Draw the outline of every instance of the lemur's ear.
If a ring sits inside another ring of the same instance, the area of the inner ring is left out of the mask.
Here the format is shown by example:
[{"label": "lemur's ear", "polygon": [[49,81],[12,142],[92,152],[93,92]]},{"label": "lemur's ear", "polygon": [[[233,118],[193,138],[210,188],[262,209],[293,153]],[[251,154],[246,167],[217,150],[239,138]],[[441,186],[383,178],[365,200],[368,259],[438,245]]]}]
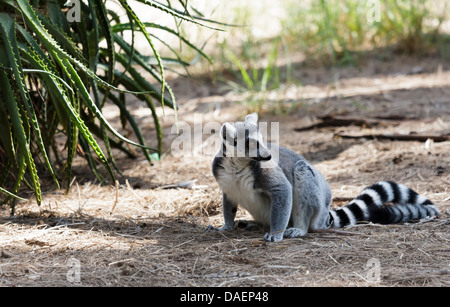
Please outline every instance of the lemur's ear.
[{"label": "lemur's ear", "polygon": [[221,130],[220,132],[222,137],[224,141],[228,141],[231,144],[233,144],[235,139],[237,135],[237,131],[235,127],[232,124],[228,123],[224,123],[221,128]]},{"label": "lemur's ear", "polygon": [[252,125],[257,126],[258,118],[258,117],[257,113],[254,113],[247,115],[245,119],[245,124],[248,124]]}]

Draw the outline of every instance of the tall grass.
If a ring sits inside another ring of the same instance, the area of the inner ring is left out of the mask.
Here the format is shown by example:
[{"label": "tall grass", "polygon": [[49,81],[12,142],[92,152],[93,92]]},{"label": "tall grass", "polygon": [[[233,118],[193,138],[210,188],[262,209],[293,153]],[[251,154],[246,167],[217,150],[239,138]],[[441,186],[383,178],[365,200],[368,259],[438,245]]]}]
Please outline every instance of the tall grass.
[{"label": "tall grass", "polygon": [[[320,65],[357,65],[363,62],[367,54],[379,54],[381,58],[388,59],[394,53],[425,55],[438,55],[444,58],[450,56],[450,31],[442,26],[450,19],[450,1],[418,0],[405,1],[401,0],[380,1],[342,0],[309,0],[303,1],[281,0],[279,1],[230,1],[219,14],[221,19],[240,26],[229,29],[227,35],[222,34],[217,49],[212,51],[219,73],[219,80],[224,81],[226,89],[247,94],[242,102],[254,110],[259,110],[264,105],[268,105],[266,92],[271,90],[282,91],[294,82],[298,84],[302,80],[292,80],[292,58],[300,59]],[[263,33],[271,33],[264,35],[254,35]],[[262,15],[263,7],[267,10]]]},{"label": "tall grass", "polygon": [[[335,65],[357,64],[360,59],[359,55],[372,50],[381,50],[384,55],[393,52],[412,54],[427,54],[431,53],[446,57],[450,55],[450,34],[442,29],[444,22],[450,20],[450,1],[420,0],[405,1],[401,0],[380,1],[334,0],[302,1],[289,0],[285,1],[261,1],[260,5],[266,5],[267,14],[259,16],[261,10],[254,7],[255,2],[241,2],[233,8],[231,22],[242,26],[230,30],[230,35],[219,44],[219,52],[216,56],[217,62],[234,73],[237,84],[227,81],[233,89],[254,91],[262,89],[254,84],[262,81],[262,74],[256,74],[273,64],[270,58],[274,53],[269,52],[273,39],[284,42],[279,47],[278,56],[289,57],[284,51],[305,53],[307,60],[315,60],[320,63]],[[253,36],[254,27],[261,32],[271,32],[272,37],[266,37],[262,40]],[[277,7],[286,13],[277,20],[270,13],[271,9]],[[281,22],[281,28],[278,33],[273,33],[273,28]],[[290,80],[290,76],[284,76],[283,80]],[[273,72],[277,67],[271,67]],[[379,8],[378,15],[374,14]],[[280,85],[275,83],[275,88]]]},{"label": "tall grass", "polygon": [[[0,192],[6,195],[2,203],[21,198],[17,195],[22,182],[35,193],[37,203],[41,204],[42,196],[38,165],[43,165],[52,178],[55,186],[60,188],[60,181],[65,179],[68,187],[72,177],[72,165],[77,151],[83,156],[100,182],[106,180],[97,166],[102,165],[111,181],[115,181],[115,163],[111,148],[116,148],[133,157],[133,152],[128,149],[129,145],[139,147],[149,161],[158,157],[162,149],[162,130],[156,110],[157,105],[177,110],[175,97],[165,78],[165,68],[167,64],[188,65],[178,54],[177,49],[168,45],[169,57],[161,57],[155,43],[159,41],[166,45],[164,37],[175,36],[185,48],[190,48],[210,62],[211,58],[179,31],[177,25],[182,22],[190,22],[214,29],[214,23],[203,17],[192,17],[186,1],[178,0],[178,10],[168,1],[164,4],[154,0],[137,0],[149,9],[176,19],[175,27],[164,26],[153,21],[145,22],[141,14],[130,6],[131,1],[119,0],[119,11],[108,10],[104,0],[75,1],[74,11],[81,19],[69,22],[66,0],[39,1],[11,0],[0,2]],[[156,130],[157,146],[153,148],[148,147],[140,128],[127,106],[125,92],[144,102],[151,112]],[[119,133],[101,113],[107,99],[117,106],[123,126],[130,125],[137,140],[133,141]],[[149,55],[135,48],[138,32],[148,45]],[[65,138],[64,150],[59,150],[55,140],[56,134],[63,134]],[[131,39],[125,39],[125,33],[131,33]],[[121,22],[121,15],[127,19]]]},{"label": "tall grass", "polygon": [[[266,92],[273,90],[278,89],[283,81],[280,78],[279,58],[287,56],[287,47],[282,37],[275,37],[261,38],[257,31],[265,29],[260,29],[253,22],[255,18],[255,8],[241,2],[231,8],[227,8],[226,14],[223,10],[220,19],[226,19],[228,24],[235,25],[227,29],[227,33],[221,34],[221,40],[217,43],[217,47],[211,54],[216,64],[216,69],[219,74],[217,79],[224,84],[223,89],[229,91],[245,94],[244,104],[252,111],[259,111],[266,99]],[[227,21],[227,12],[229,18]],[[290,64],[288,60],[288,68]]]},{"label": "tall grass", "polygon": [[280,92],[287,88],[293,83],[298,84],[302,80],[293,80],[293,61],[304,61],[326,66],[341,65],[358,65],[363,62],[366,54],[377,54],[383,59],[389,59],[392,53],[400,53],[421,55],[434,54],[444,58],[450,56],[450,33],[448,28],[444,29],[444,23],[450,19],[450,1],[420,0],[405,1],[401,0],[378,1],[360,0],[315,0],[297,1],[293,0],[265,1],[235,1],[231,0],[219,6],[216,11],[220,19],[239,26],[228,29],[226,34],[221,33],[217,46],[210,54],[214,58],[219,75],[217,79],[225,84],[225,89],[246,94],[243,103],[258,111],[263,105],[268,105],[266,92],[273,90]]},{"label": "tall grass", "polygon": [[[283,27],[286,38],[300,49],[305,51],[308,55],[333,64],[354,64],[357,59],[355,56],[358,52],[371,50],[380,48],[408,54],[419,53],[437,52],[443,57],[448,56],[447,49],[448,40],[442,39],[447,36],[441,32],[441,24],[450,17],[449,10],[450,6],[449,1],[417,0],[405,1],[395,0],[389,1],[327,0],[303,2],[291,1],[287,3],[287,16],[283,22]],[[373,9],[379,9],[379,15],[371,14]],[[369,17],[379,17],[377,21]],[[379,5],[374,7],[373,3]]]}]

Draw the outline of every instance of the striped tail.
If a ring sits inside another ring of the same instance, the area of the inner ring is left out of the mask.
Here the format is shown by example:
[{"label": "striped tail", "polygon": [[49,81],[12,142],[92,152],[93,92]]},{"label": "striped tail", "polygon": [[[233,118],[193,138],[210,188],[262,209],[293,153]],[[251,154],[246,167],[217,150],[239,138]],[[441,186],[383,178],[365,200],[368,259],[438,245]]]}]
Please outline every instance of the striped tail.
[{"label": "striped tail", "polygon": [[[366,188],[354,199],[343,207],[335,210],[330,210],[330,217],[331,227],[337,228],[346,226],[353,225],[360,221],[368,221],[381,224],[387,224],[407,222],[413,220],[429,217],[439,216],[440,212],[432,202],[424,196],[417,193],[411,189],[404,185],[388,181],[381,181]],[[391,205],[386,205],[386,203],[394,203]]]}]

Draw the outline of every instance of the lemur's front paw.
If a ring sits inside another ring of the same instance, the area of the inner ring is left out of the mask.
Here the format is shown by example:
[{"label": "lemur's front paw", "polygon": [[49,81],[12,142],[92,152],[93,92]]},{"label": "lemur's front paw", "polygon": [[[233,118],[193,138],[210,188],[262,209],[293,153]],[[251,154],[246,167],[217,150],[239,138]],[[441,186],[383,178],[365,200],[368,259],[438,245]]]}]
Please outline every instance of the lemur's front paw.
[{"label": "lemur's front paw", "polygon": [[263,238],[265,241],[270,242],[277,242],[282,240],[283,238],[283,231],[276,231],[278,232],[270,233],[266,233]]},{"label": "lemur's front paw", "polygon": [[219,231],[219,229],[211,225],[208,225],[205,229],[205,231],[209,232],[210,231]]},{"label": "lemur's front paw", "polygon": [[288,228],[284,233],[284,238],[295,238],[305,236],[307,232],[299,228]]},{"label": "lemur's front paw", "polygon": [[211,225],[208,225],[205,230],[208,231],[231,231],[233,228],[234,227],[230,227],[226,225],[221,226],[223,227],[217,228]]}]

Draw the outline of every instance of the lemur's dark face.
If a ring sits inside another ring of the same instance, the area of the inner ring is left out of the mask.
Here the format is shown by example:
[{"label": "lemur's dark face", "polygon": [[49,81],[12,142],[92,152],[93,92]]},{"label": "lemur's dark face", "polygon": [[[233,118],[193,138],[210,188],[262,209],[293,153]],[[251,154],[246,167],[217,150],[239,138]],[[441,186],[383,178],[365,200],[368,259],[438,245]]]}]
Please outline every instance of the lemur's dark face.
[{"label": "lemur's dark face", "polygon": [[225,157],[234,157],[252,159],[258,161],[266,161],[271,159],[271,154],[263,140],[262,136],[257,127],[257,116],[255,113],[247,116],[245,122],[238,122],[234,124],[226,123],[221,127],[221,135],[223,139],[223,152]]}]

